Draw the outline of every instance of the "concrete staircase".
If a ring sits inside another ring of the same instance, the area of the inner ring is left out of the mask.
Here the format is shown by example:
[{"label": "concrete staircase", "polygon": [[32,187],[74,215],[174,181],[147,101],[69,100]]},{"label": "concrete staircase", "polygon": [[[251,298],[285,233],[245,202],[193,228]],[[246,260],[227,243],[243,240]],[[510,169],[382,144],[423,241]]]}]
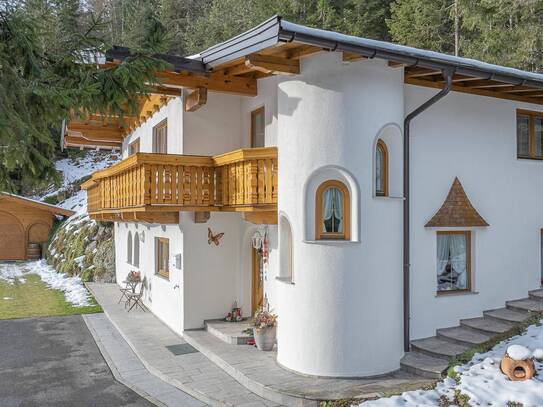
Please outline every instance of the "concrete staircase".
[{"label": "concrete staircase", "polygon": [[429,378],[439,378],[446,369],[450,359],[462,353],[471,347],[486,342],[496,335],[504,333],[529,317],[531,312],[543,312],[543,289],[530,291],[528,298],[505,302],[507,307],[493,310],[484,311],[482,317],[460,320],[460,325],[455,327],[438,329],[435,336],[411,341],[411,351],[406,353],[401,362],[402,369]]}]

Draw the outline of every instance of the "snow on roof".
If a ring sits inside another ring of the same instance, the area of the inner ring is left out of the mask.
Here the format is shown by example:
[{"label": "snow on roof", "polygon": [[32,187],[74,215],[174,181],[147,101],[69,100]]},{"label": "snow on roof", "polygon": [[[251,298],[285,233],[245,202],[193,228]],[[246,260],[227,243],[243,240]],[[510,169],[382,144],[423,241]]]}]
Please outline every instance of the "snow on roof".
[{"label": "snow on roof", "polygon": [[30,204],[40,207],[45,210],[58,214],[61,214],[67,216],[72,216],[75,212],[56,206],[28,198],[6,192],[0,191],[0,197],[4,196],[16,200],[25,201]]}]

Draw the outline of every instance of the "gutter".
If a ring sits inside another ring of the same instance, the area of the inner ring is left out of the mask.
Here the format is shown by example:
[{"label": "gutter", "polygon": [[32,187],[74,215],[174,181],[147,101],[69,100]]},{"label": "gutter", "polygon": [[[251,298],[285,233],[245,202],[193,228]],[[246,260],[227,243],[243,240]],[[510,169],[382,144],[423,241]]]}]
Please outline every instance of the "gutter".
[{"label": "gutter", "polygon": [[403,216],[403,311],[404,333],[404,352],[410,351],[410,251],[410,127],[411,121],[447,95],[452,90],[452,79],[455,72],[453,68],[442,69],[442,75],[445,81],[443,89],[418,107],[406,116],[404,120],[403,155],[403,185],[404,193]]}]

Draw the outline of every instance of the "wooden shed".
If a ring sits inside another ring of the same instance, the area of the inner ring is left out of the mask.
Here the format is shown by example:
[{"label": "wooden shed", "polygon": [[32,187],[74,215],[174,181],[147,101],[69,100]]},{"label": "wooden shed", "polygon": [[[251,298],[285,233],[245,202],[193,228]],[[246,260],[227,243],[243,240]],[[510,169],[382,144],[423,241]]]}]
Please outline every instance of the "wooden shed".
[{"label": "wooden shed", "polygon": [[69,210],[8,193],[0,192],[0,260],[20,260],[41,258],[41,246],[48,241],[55,215],[70,216],[75,213]]}]

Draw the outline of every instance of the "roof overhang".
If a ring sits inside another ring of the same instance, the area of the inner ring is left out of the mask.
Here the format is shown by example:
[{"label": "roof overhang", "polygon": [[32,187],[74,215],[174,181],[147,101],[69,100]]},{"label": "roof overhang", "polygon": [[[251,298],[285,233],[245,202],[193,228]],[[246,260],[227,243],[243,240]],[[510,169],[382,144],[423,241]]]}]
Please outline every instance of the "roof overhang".
[{"label": "roof overhang", "polygon": [[71,216],[75,214],[75,212],[70,210],[38,201],[28,198],[17,195],[12,194],[5,192],[0,192],[0,201],[4,200],[21,204],[27,206],[33,207],[37,209],[43,210],[55,214],[66,216]]}]

